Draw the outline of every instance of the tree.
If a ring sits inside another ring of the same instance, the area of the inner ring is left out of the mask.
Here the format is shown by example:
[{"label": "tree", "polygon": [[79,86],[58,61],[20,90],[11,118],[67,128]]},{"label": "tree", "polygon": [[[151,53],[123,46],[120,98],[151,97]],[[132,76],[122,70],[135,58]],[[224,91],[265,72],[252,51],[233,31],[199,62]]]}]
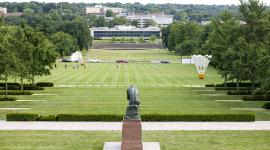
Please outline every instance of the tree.
[{"label": "tree", "polygon": [[138,20],[132,20],[131,23],[132,26],[138,27],[139,23]]},{"label": "tree", "polygon": [[35,77],[38,76],[49,75],[50,73],[50,69],[52,69],[52,64],[55,63],[56,57],[56,53],[54,45],[47,39],[45,35],[44,35],[40,32],[35,31],[33,28],[24,25],[22,28],[25,35],[26,41],[30,43],[31,45],[32,58],[29,60],[30,64],[30,68],[29,72],[31,76],[31,80],[33,85],[35,82]]},{"label": "tree", "polygon": [[127,24],[127,20],[123,17],[115,17],[114,19],[109,22],[109,27],[113,27],[119,25],[126,25]]},{"label": "tree", "polygon": [[106,12],[106,17],[114,17],[115,15],[112,10],[108,9]]},{"label": "tree", "polygon": [[151,19],[147,20],[145,22],[145,27],[154,26],[158,25],[157,24],[156,22]]},{"label": "tree", "polygon": [[267,46],[265,41],[265,37],[267,37],[269,32],[269,30],[267,26],[266,15],[265,10],[266,12],[266,7],[263,3],[258,0],[247,0],[249,1],[240,0],[241,5],[240,3],[239,9],[242,16],[242,20],[246,22],[242,26],[242,31],[244,39],[245,44],[245,50],[246,48],[245,54],[246,60],[248,60],[246,66],[248,70],[248,77],[252,84],[252,89],[255,89],[255,82],[259,81],[261,77],[260,73],[263,73],[266,67],[264,63],[268,60],[269,62],[269,56],[267,50]]},{"label": "tree", "polygon": [[78,45],[80,50],[87,49],[91,45],[92,39],[90,36],[90,32],[88,28],[87,24],[82,18],[78,18],[71,21],[66,21],[62,24],[61,24],[57,30],[60,31],[62,31],[71,35],[76,39]]},{"label": "tree", "polygon": [[157,38],[157,37],[153,35],[148,39],[152,42],[155,42]]},{"label": "tree", "polygon": [[78,47],[75,39],[70,35],[66,33],[62,32],[58,32],[56,33],[51,36],[51,40],[54,44],[56,48],[56,50],[60,55],[63,59],[63,56],[67,55],[71,55],[70,54],[76,51],[77,47]]},{"label": "tree", "polygon": [[31,62],[28,60],[31,60],[33,56],[31,55],[33,54],[32,52],[33,48],[31,43],[28,42],[26,38],[24,33],[22,27],[20,27],[16,30],[15,35],[13,38],[12,47],[16,54],[17,67],[16,76],[18,76],[20,78],[21,90],[23,90],[23,83],[24,79],[30,79],[30,72]]},{"label": "tree", "polygon": [[16,30],[17,29],[13,27],[1,26],[0,27],[0,78],[3,78],[5,82],[5,96],[7,96],[8,85],[7,82],[9,77],[14,76],[15,76],[15,74],[17,67],[16,53],[15,52],[12,48],[12,43],[14,35],[14,30]]},{"label": "tree", "polygon": [[239,43],[241,43],[241,39],[238,39],[240,32],[240,24],[236,17],[234,17],[231,13],[225,12],[223,13],[222,13],[220,17],[213,20],[212,23],[213,31],[210,35],[207,41],[203,45],[202,50],[204,54],[212,55],[212,57],[211,64],[217,69],[219,74],[221,74],[224,79],[225,87],[227,87],[227,82],[229,75],[232,78],[236,77],[237,79],[237,86],[239,89],[239,83],[241,78],[244,73],[242,65],[243,65],[242,60],[240,49],[242,50],[244,49],[240,48]]}]

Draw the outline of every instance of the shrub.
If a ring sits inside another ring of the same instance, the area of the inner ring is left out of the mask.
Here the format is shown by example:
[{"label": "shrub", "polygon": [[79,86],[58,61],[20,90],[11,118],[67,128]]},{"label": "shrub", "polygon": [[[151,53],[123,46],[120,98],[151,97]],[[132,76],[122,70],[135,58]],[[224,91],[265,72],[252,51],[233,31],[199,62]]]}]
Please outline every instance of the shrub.
[{"label": "shrub", "polygon": [[[245,83],[239,83],[239,87],[252,87],[252,83],[248,82],[243,82]],[[227,87],[237,87],[237,83],[233,82],[228,82],[227,85]],[[216,84],[216,87],[224,87],[225,84],[223,83],[221,84]],[[259,83],[255,83],[255,87],[260,87],[260,84]]]},{"label": "shrub", "polygon": [[54,85],[54,83],[48,82],[40,82],[36,83],[36,86],[41,87],[53,87]]},{"label": "shrub", "polygon": [[266,103],[263,107],[263,108],[268,109],[270,109],[270,103]]},{"label": "shrub", "polygon": [[6,120],[9,121],[36,121],[38,117],[38,115],[36,114],[7,114],[6,116]]},{"label": "shrub", "polygon": [[215,87],[215,84],[206,84],[205,87]]},{"label": "shrub", "polygon": [[[20,84],[18,83],[7,83],[8,86],[14,85],[12,86],[18,86],[19,88]],[[5,87],[6,86],[5,83],[0,83],[0,87]]]},{"label": "shrub", "polygon": [[228,91],[227,94],[230,95],[250,95],[253,93],[250,91]]},{"label": "shrub", "polygon": [[[8,91],[7,94],[10,95],[32,95],[33,93],[29,91]],[[0,95],[5,95],[5,91],[0,91]]]},{"label": "shrub", "polygon": [[[255,115],[253,114],[190,114],[184,115],[186,114],[181,114],[171,115],[173,114],[168,115],[152,114],[145,114],[141,116],[143,122],[144,121],[216,121],[220,122],[231,121],[255,121]],[[122,121],[124,116],[120,115],[87,115],[67,114],[59,114],[56,116],[51,115],[47,116],[37,116],[35,119],[30,121],[84,121]],[[8,117],[8,113],[7,118],[8,121],[22,121],[23,118],[24,120],[25,114],[13,114],[11,115],[15,115],[15,117],[13,116],[12,120],[8,120],[11,117]],[[31,114],[35,116],[37,115],[35,114]],[[15,120],[18,118],[20,120]],[[29,121],[27,120],[25,119],[25,121]]]},{"label": "shrub", "polygon": [[123,120],[123,116],[117,115],[94,115],[96,114],[92,115],[85,115],[69,114],[58,114],[57,117],[59,121],[121,121]]},{"label": "shrub", "polygon": [[28,84],[24,84],[23,89],[26,90],[44,90],[44,88],[42,87],[40,87],[36,85]]},{"label": "shrub", "polygon": [[247,101],[270,101],[270,96],[264,95],[253,95],[249,96],[244,96],[243,95],[242,100]]},{"label": "shrub", "polygon": [[150,114],[148,115],[142,115],[142,121],[217,121],[221,122],[230,121],[255,121],[255,115],[251,114],[200,114],[174,115],[164,115],[154,114]]},{"label": "shrub", "polygon": [[0,97],[0,101],[16,101],[18,99],[15,97]]},{"label": "shrub", "polygon": [[38,116],[37,121],[58,121],[58,118],[54,115],[51,115],[47,116]]},{"label": "shrub", "polygon": [[[228,88],[222,87],[216,87],[215,90],[237,90],[237,88],[235,87],[226,87]],[[239,90],[251,90],[251,88],[247,87],[240,87]]]}]

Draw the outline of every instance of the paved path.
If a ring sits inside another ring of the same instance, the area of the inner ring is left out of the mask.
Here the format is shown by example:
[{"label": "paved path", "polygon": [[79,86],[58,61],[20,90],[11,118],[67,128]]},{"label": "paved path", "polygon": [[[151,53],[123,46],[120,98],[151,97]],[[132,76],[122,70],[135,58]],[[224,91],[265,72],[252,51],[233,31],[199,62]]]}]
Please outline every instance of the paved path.
[{"label": "paved path", "polygon": [[[143,122],[142,125],[143,130],[200,130],[270,130],[270,121],[257,121],[255,122]],[[36,122],[14,122],[0,121],[0,130],[79,130],[98,131],[109,130],[116,131],[122,129],[122,122]]]}]

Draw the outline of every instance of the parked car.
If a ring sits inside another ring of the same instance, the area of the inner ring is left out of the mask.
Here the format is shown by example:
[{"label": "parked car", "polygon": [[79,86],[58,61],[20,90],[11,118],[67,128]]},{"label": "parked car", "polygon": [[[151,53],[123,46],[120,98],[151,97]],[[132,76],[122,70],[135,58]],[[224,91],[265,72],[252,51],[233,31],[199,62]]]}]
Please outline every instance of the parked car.
[{"label": "parked car", "polygon": [[89,59],[88,62],[97,63],[103,62],[101,60],[97,59]]},{"label": "parked car", "polygon": [[170,61],[166,60],[162,60],[159,62],[164,63],[170,63]]},{"label": "parked car", "polygon": [[156,64],[158,64],[162,62],[159,60],[154,60],[150,62]]},{"label": "parked car", "polygon": [[72,60],[67,58],[63,58],[62,61],[63,62],[72,62]]},{"label": "parked car", "polygon": [[128,61],[126,60],[116,60],[116,63],[128,63]]}]

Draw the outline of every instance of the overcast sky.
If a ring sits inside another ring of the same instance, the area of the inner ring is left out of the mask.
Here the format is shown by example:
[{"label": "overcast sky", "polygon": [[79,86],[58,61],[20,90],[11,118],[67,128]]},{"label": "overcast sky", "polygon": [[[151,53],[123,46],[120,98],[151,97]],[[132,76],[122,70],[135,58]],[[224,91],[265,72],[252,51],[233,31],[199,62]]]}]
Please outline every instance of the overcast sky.
[{"label": "overcast sky", "polygon": [[[130,3],[139,2],[143,4],[150,3],[157,3],[161,4],[166,3],[170,3],[187,4],[204,4],[208,5],[217,4],[215,5],[230,4],[228,5],[235,4],[235,5],[239,4],[239,0],[0,0],[0,2],[28,2],[32,1],[47,2],[76,2],[93,3],[100,3],[113,2]],[[264,3],[270,4],[270,0],[263,0]]]}]

